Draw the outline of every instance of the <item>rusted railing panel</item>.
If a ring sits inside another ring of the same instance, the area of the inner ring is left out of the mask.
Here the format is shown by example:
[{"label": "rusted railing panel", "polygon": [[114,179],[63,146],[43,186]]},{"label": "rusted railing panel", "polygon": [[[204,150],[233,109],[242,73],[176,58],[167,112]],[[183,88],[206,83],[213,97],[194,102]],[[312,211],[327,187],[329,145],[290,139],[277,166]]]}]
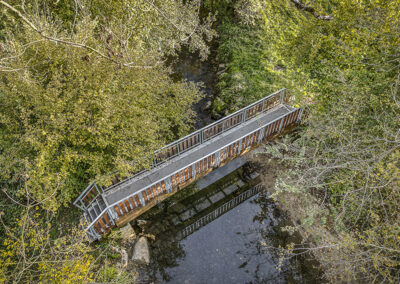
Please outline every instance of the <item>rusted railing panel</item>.
[{"label": "rusted railing panel", "polygon": [[[187,182],[195,175],[200,175],[212,168],[216,166],[217,154],[219,157],[220,163],[239,155],[248,149],[258,144],[263,140],[279,132],[283,127],[296,122],[301,114],[301,108],[293,110],[246,135],[215,151],[207,156],[200,159],[162,179],[136,192],[122,200],[108,206],[107,209],[111,209],[118,218],[122,217],[139,207],[147,205],[157,197],[170,191],[166,191],[166,185],[165,180],[170,180],[172,188]],[[107,231],[108,227],[103,225],[104,219],[100,221],[99,217],[88,226],[89,231],[93,226],[100,235]],[[100,216],[104,216],[103,212]],[[192,171],[194,167],[195,172]],[[131,203],[133,199],[135,202]]]},{"label": "rusted railing panel", "polygon": [[[89,216],[92,221],[86,228],[90,240],[98,239],[116,225],[114,222],[148,204],[159,196],[169,193],[173,188],[190,181],[200,175],[219,165],[228,159],[231,159],[241,154],[250,148],[260,143],[262,140],[278,133],[285,127],[292,123],[299,121],[303,113],[302,109],[298,108],[287,113],[271,121],[252,132],[247,134],[212,153],[169,175],[152,184],[150,184],[121,200],[112,204],[105,204],[106,208],[96,216]],[[170,144],[155,152],[153,162],[153,168],[164,162],[200,145],[213,138],[253,118],[262,113],[267,112],[282,104],[289,103],[293,100],[293,95],[285,89],[283,89],[277,92],[209,125],[186,136]],[[82,193],[74,203],[77,206],[85,211],[104,191],[93,182]],[[135,175],[128,178],[106,189],[106,190],[115,189],[130,180],[134,179],[137,175],[147,172],[143,171]],[[93,211],[88,211],[93,215]]]}]

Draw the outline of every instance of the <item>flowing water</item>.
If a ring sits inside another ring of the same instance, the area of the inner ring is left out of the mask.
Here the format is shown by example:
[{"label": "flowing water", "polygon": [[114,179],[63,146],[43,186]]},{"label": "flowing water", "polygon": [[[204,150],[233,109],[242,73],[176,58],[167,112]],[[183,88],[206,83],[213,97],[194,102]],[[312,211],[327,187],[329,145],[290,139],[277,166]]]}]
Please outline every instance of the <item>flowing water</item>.
[{"label": "flowing water", "polygon": [[195,112],[197,119],[196,118],[195,128],[198,129],[212,122],[212,120],[209,114],[209,108],[216,94],[215,87],[217,80],[216,70],[214,56],[210,56],[207,61],[201,61],[196,54],[192,54],[185,50],[180,56],[178,61],[173,64],[173,68],[175,72],[174,77],[177,79],[184,79],[201,85],[201,90],[204,95],[202,99],[192,107]]}]

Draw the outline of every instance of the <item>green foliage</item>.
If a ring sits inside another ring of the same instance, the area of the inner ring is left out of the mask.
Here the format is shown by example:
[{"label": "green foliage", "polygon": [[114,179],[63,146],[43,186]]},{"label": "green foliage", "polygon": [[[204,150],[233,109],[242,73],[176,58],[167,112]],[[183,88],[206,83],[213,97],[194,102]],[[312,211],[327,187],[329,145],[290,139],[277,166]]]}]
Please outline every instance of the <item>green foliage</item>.
[{"label": "green foliage", "polygon": [[97,281],[103,283],[134,283],[134,277],[133,272],[128,272],[115,266],[110,263],[107,262],[102,268],[99,272],[99,274],[96,280]]},{"label": "green foliage", "polygon": [[[209,28],[211,18],[206,18],[200,23],[195,2],[189,5],[176,1],[156,1],[150,5],[148,1],[113,1],[93,1],[34,2],[24,6],[24,10],[19,10],[18,1],[9,1],[17,12],[2,5],[1,16],[7,19],[3,32],[4,38],[0,44],[2,50],[0,72],[0,154],[1,180],[6,180],[9,191],[16,196],[23,191],[24,184],[30,188],[34,198],[49,208],[56,209],[61,205],[67,206],[76,195],[94,178],[117,170],[122,177],[149,166],[151,153],[162,145],[186,134],[191,128],[192,112],[191,105],[201,98],[197,86],[183,81],[175,82],[169,77],[170,71],[163,63],[163,57],[176,53],[182,45],[188,45],[191,50],[198,50],[203,57],[209,52],[204,39],[213,37],[213,33]],[[105,180],[104,185],[110,184],[110,180]]]},{"label": "green foliage", "polygon": [[233,5],[232,4],[236,1],[234,0],[204,0],[203,2],[202,0],[203,9],[217,14],[219,18],[224,18],[222,17],[228,16],[228,18],[231,14],[233,9]]},{"label": "green foliage", "polygon": [[[338,237],[335,242],[338,250],[329,250],[321,259],[327,268],[326,273],[331,279],[354,280],[361,276],[367,281],[399,282],[400,276],[398,272],[400,247],[399,239],[393,235],[399,229],[400,176],[399,151],[400,143],[398,132],[400,128],[400,73],[399,68],[400,58],[398,33],[400,26],[400,1],[314,1],[308,5],[314,9],[314,14],[293,5],[293,1],[264,1],[265,34],[270,40],[268,47],[273,64],[279,64],[283,67],[278,73],[282,82],[287,82],[287,86],[296,91],[303,104],[308,104],[312,112],[307,127],[299,141],[289,146],[291,155],[288,161],[294,171],[285,173],[285,183],[308,194],[316,191],[333,214],[331,223]],[[333,20],[321,20],[318,15],[331,15]],[[322,239],[316,246],[329,246]],[[304,223],[310,226],[310,219],[306,217]]]},{"label": "green foliage", "polygon": [[[87,185],[89,181],[110,172],[118,171],[121,178],[149,166],[153,150],[189,132],[193,116],[192,104],[198,101],[201,95],[196,85],[183,81],[175,81],[170,78],[171,70],[165,64],[165,58],[175,56],[183,46],[205,58],[209,52],[207,43],[216,33],[210,28],[214,18],[205,14],[199,19],[200,1],[137,1],[69,0],[64,1],[40,0],[6,0],[0,2],[0,142],[0,177],[2,194],[0,201],[1,210],[0,251],[0,282],[30,283],[83,283],[95,281],[121,283],[131,282],[134,277],[107,259],[109,247],[96,249],[89,246],[74,211],[67,209],[71,202]],[[110,177],[102,181],[105,186],[112,182]],[[110,258],[120,257],[113,252]]]},{"label": "green foliage", "polygon": [[264,35],[263,24],[249,26],[241,23],[230,18],[224,18],[218,28],[219,38],[220,42],[218,50],[218,60],[225,65],[225,69],[219,76],[219,80],[218,87],[220,92],[213,106],[214,110],[220,113],[227,113],[238,109],[261,98],[270,93],[277,87],[273,85],[274,75],[269,71],[268,55],[265,51],[267,41]]},{"label": "green foliage", "polygon": [[[52,212],[40,210],[38,206],[32,207],[28,206],[23,211],[20,217],[16,220],[17,224],[12,227],[5,226],[6,230],[6,235],[2,238],[2,242],[0,248],[0,282],[27,283],[70,283],[85,282],[93,280],[91,271],[94,260],[91,254],[91,250],[85,242],[85,233],[77,228],[67,232],[66,236],[60,236],[55,239],[50,237]],[[3,216],[0,216],[2,222],[4,226]]]}]

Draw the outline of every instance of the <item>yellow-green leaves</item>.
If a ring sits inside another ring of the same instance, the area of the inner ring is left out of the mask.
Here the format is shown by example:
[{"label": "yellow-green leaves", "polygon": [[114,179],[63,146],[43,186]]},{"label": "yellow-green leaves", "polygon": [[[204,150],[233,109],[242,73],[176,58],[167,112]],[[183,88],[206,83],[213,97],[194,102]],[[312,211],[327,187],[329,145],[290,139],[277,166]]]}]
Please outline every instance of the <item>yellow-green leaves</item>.
[{"label": "yellow-green leaves", "polygon": [[[331,21],[321,21],[292,5],[290,1],[272,1],[265,1],[268,8],[265,12],[267,25],[266,34],[272,39],[270,48],[274,50],[276,62],[285,62],[285,70],[280,73],[312,111],[312,116],[307,122],[307,127],[298,141],[291,143],[292,155],[288,161],[295,170],[288,173],[284,180],[276,184],[283,193],[285,188],[301,188],[305,193],[303,199],[310,193],[319,197],[322,208],[329,208],[332,212],[330,229],[337,235],[338,252],[325,252],[318,254],[326,269],[326,274],[334,280],[352,281],[362,275],[366,281],[399,282],[398,261],[400,253],[398,240],[394,232],[398,232],[400,218],[398,209],[400,205],[399,163],[400,95],[399,83],[400,45],[400,2],[396,0],[388,1],[301,1],[333,16]],[[305,225],[318,227],[306,216]],[[324,241],[314,242],[316,248],[325,245]]]},{"label": "yellow-green leaves", "polygon": [[[0,40],[2,51],[0,55],[0,151],[0,179],[9,181],[8,187],[15,192],[23,190],[22,184],[27,184],[38,201],[44,201],[47,208],[55,210],[62,205],[68,205],[75,196],[84,189],[91,179],[113,171],[119,171],[122,177],[149,165],[153,151],[168,142],[186,134],[190,128],[192,116],[191,105],[199,99],[200,95],[196,86],[182,82],[175,82],[169,77],[170,71],[164,65],[165,56],[173,54],[185,43],[205,56],[208,52],[203,36],[209,38],[213,36],[208,19],[201,23],[198,17],[198,3],[185,4],[178,1],[120,1],[114,2],[100,1],[82,1],[75,12],[75,5],[62,5],[44,1],[42,6],[25,6],[21,13],[41,29],[39,33],[17,14],[2,6],[3,16],[20,24],[3,27],[4,35]],[[17,1],[9,1],[18,9]]]},{"label": "yellow-green leaves", "polygon": [[70,283],[87,282],[92,280],[89,272],[93,269],[94,260],[91,254],[91,249],[87,244],[85,238],[85,233],[79,229],[64,231],[66,235],[57,239],[54,239],[55,232],[52,232],[49,223],[51,220],[51,213],[44,211],[40,211],[31,207],[27,207],[22,213],[21,217],[17,222],[16,226],[8,227],[6,235],[2,237],[4,242],[0,248],[0,282],[4,282],[27,283],[32,282],[39,283]]}]

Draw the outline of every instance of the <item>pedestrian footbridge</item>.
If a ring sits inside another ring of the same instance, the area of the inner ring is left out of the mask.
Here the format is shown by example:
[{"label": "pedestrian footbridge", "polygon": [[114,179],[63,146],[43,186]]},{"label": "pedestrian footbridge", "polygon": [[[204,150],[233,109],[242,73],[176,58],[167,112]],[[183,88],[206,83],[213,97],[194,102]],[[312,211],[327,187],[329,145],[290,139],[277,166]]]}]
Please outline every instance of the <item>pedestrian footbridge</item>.
[{"label": "pedestrian footbridge", "polygon": [[303,109],[291,106],[294,96],[286,89],[282,89],[246,107],[184,137],[166,146],[155,152],[151,169],[137,173],[112,185],[107,188],[103,188],[95,182],[91,183],[73,203],[84,211],[84,224],[89,240],[93,241],[100,238],[114,227],[122,225],[132,220],[155,205],[183,188],[195,180],[209,173],[215,168],[220,167],[236,157],[242,155],[267,140],[277,136],[285,128],[301,120]]}]

